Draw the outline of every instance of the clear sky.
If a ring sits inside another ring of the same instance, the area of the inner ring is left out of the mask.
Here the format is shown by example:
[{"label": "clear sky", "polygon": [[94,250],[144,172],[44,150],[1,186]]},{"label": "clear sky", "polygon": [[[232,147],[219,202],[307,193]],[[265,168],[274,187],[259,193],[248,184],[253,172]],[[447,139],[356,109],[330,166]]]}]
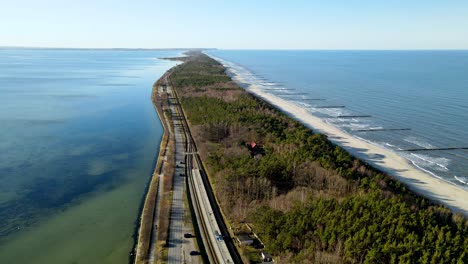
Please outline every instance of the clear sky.
[{"label": "clear sky", "polygon": [[234,0],[230,1],[214,0],[73,0],[0,0],[0,46],[80,47],[87,48],[140,48],[213,47],[227,49],[468,49],[468,0],[325,0],[321,1],[309,0]]}]

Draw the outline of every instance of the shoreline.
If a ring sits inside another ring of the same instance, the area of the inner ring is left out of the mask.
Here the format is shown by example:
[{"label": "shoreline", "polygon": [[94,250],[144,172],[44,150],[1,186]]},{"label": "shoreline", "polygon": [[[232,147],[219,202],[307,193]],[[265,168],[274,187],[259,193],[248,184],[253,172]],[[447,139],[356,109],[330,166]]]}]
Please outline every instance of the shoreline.
[{"label": "shoreline", "polygon": [[143,196],[141,210],[139,211],[138,224],[135,236],[135,243],[131,253],[133,253],[129,258],[129,263],[143,263],[145,262],[150,251],[150,244],[152,239],[153,225],[154,225],[153,218],[156,208],[155,201],[156,203],[156,196],[158,195],[160,182],[158,176],[161,172],[164,161],[162,157],[169,143],[169,139],[170,131],[167,126],[163,113],[156,101],[157,86],[160,80],[168,73],[169,69],[154,83],[151,94],[151,100],[158,118],[160,120],[163,131],[160,141],[159,148],[155,155],[153,168],[153,172],[148,182],[147,187]]},{"label": "shoreline", "polygon": [[[235,79],[222,64],[202,53],[193,53],[183,66],[175,68],[170,78],[181,97],[180,104],[194,128],[193,138],[198,142],[197,151],[208,172],[219,206],[228,220],[227,224],[231,231],[224,236],[232,238],[241,234],[259,236],[263,245],[258,247],[237,247],[246,262],[261,262],[260,254],[263,249],[272,254],[278,263],[324,262],[384,262],[389,259],[402,262],[452,262],[456,257],[463,262],[463,239],[445,239],[450,236],[466,237],[466,217],[411,190],[403,183],[331,141],[322,133],[315,133],[300,119],[302,112],[292,115],[297,108],[286,111],[283,105],[262,93],[263,84],[242,89],[242,81],[250,80],[248,72]],[[426,247],[427,242],[436,247]]]},{"label": "shoreline", "polygon": [[138,246],[139,244],[140,234],[142,231],[142,219],[145,206],[147,198],[147,194],[149,190],[153,183],[156,170],[158,166],[160,153],[161,153],[161,147],[163,147],[163,141],[165,132],[163,128],[163,133],[160,140],[159,149],[155,154],[153,161],[152,173],[150,178],[148,179],[146,187],[141,199],[140,205],[138,211],[138,216],[135,221],[135,225],[132,237],[133,239],[133,245],[129,253],[129,259],[128,264],[132,264],[136,262],[137,251],[140,250]]},{"label": "shoreline", "polygon": [[400,156],[395,152],[355,137],[325,122],[320,118],[313,115],[308,111],[293,103],[266,92],[256,85],[250,84],[243,79],[242,76],[236,74],[235,70],[216,57],[212,57],[234,74],[230,77],[248,92],[268,102],[289,116],[299,121],[314,131],[327,136],[332,143],[342,147],[351,154],[359,158],[404,184],[411,190],[436,203],[442,204],[448,207],[455,213],[460,213],[467,217],[468,215],[468,191],[451,183],[437,178],[417,168],[406,159]]}]

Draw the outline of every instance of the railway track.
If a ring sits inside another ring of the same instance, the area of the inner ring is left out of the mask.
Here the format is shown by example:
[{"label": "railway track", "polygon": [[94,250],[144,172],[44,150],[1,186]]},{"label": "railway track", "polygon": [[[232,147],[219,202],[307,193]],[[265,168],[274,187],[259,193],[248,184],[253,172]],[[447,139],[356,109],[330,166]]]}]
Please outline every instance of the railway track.
[{"label": "railway track", "polygon": [[177,93],[173,90],[172,103],[177,106],[177,117],[180,118],[180,123],[182,127],[186,143],[186,175],[194,212],[195,213],[200,233],[206,253],[207,260],[211,263],[242,263],[242,262],[233,244],[223,220],[215,199],[210,187],[199,156],[186,119],[178,100]]},{"label": "railway track", "polygon": [[185,151],[186,149],[185,166],[186,170],[185,172],[186,178],[188,185],[188,189],[192,202],[194,212],[197,220],[198,219],[202,221],[197,221],[197,223],[205,251],[207,260],[211,263],[225,263],[223,262],[219,262],[213,243],[211,243],[209,238],[211,234],[209,233],[211,232],[207,224],[207,221],[204,217],[202,197],[199,189],[196,185],[193,174],[193,157],[196,152],[196,148],[194,144],[190,134],[188,130],[188,126],[182,112],[176,96],[173,93],[172,98],[172,104],[178,106],[175,115],[178,118],[182,128],[185,141]]},{"label": "railway track", "polygon": [[[215,250],[213,246],[209,241],[210,231],[205,222],[206,221],[198,221],[197,223],[200,231],[208,260],[211,263],[220,263],[217,258]],[[202,219],[203,215],[200,198],[200,194],[196,191],[197,188],[193,180],[193,176],[191,172],[188,175],[187,173],[190,191],[190,194],[193,200],[194,209],[197,219]],[[192,156],[188,154],[187,159],[187,163],[189,163],[189,160],[192,160]],[[190,171],[192,170],[187,170]]]}]

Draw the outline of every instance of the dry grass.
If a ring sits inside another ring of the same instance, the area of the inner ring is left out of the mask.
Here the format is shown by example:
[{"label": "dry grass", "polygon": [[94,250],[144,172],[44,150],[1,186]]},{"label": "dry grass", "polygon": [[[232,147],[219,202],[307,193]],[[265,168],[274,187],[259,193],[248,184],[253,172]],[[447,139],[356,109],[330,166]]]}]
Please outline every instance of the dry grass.
[{"label": "dry grass", "polygon": [[202,88],[198,88],[190,86],[184,87],[183,92],[184,93],[180,93],[181,97],[193,97],[204,96],[213,97],[221,99],[226,102],[232,102],[238,99],[238,96],[244,93],[235,83],[231,82],[226,83],[218,83],[206,86]]}]

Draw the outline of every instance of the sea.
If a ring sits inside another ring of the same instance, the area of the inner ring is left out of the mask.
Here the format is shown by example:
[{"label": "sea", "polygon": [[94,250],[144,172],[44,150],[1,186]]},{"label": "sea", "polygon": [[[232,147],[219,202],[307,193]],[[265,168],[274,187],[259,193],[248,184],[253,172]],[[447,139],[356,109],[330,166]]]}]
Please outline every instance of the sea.
[{"label": "sea", "polygon": [[167,70],[178,63],[160,58],[179,56],[183,52],[175,50],[102,50],[0,48],[0,263],[129,263],[141,206],[154,166],[162,134],[162,127],[154,109],[150,97],[153,83]]},{"label": "sea", "polygon": [[468,190],[468,50],[385,51],[315,50],[300,51],[268,50],[209,50],[207,54],[225,64],[231,73],[240,75],[247,85],[254,84],[265,92],[273,94],[299,106],[328,123],[360,139],[393,151],[403,157],[415,167],[435,177]]}]

